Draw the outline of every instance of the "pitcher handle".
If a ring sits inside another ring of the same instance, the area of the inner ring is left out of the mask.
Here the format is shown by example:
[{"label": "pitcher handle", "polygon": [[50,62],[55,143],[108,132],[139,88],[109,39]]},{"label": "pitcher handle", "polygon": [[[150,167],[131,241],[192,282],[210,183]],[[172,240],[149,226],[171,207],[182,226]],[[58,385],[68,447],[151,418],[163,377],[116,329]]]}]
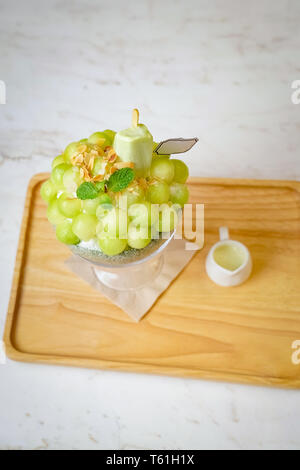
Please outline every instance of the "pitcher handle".
[{"label": "pitcher handle", "polygon": [[228,227],[220,227],[219,232],[220,236],[220,240],[223,241],[229,240],[229,231]]}]

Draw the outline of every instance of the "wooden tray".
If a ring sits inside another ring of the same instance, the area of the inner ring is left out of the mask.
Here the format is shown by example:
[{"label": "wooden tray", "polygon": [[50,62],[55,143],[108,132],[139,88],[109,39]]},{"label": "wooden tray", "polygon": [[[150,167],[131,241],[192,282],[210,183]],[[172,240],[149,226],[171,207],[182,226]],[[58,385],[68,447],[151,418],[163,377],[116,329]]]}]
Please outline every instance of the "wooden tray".
[{"label": "wooden tray", "polygon": [[[300,388],[300,366],[292,363],[292,343],[300,337],[300,182],[213,179],[193,178],[190,182],[191,198],[193,202],[205,203],[205,245],[139,324],[135,324],[119,309],[70,272],[63,263],[70,255],[68,248],[58,242],[46,218],[46,207],[39,194],[40,185],[48,175],[40,174],[32,178],[28,190],[4,338],[9,358],[20,361],[46,363],[105,369],[164,374],[295,388]],[[204,261],[210,247],[218,239],[218,227],[224,224],[230,227],[232,237],[242,241],[250,248],[254,261],[254,272],[248,283],[236,288],[224,288],[214,285],[204,273]]]}]

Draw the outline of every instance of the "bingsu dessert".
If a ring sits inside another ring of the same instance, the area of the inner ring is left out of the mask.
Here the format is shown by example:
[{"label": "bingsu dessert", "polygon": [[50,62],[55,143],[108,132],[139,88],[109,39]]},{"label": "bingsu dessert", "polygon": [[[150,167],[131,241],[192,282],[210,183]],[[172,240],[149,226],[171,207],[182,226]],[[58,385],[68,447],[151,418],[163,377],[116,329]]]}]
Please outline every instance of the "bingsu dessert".
[{"label": "bingsu dessert", "polygon": [[48,221],[55,227],[57,240],[70,246],[72,251],[94,262],[109,257],[110,260],[121,255],[137,258],[141,252],[161,241],[163,233],[171,233],[176,227],[179,212],[189,198],[189,192],[186,183],[189,173],[188,168],[185,163],[168,155],[159,155],[154,152],[157,145],[145,124],[140,124],[138,110],[133,110],[131,127],[116,133],[111,130],[96,132],[86,139],[70,143],[63,153],[53,159],[51,177],[41,186],[41,196],[48,205],[47,212]]}]

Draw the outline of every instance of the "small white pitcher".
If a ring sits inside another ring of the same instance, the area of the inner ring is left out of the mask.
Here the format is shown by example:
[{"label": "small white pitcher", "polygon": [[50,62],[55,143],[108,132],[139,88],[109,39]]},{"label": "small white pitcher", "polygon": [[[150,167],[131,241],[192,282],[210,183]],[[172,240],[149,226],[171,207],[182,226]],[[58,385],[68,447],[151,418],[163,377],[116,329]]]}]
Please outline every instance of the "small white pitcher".
[{"label": "small white pitcher", "polygon": [[248,279],[252,271],[252,261],[250,253],[247,247],[243,244],[234,240],[230,240],[229,235],[229,231],[227,227],[222,227],[219,229],[220,233],[220,241],[211,248],[206,260],[206,270],[209,277],[212,281],[221,286],[227,287],[240,285]]}]

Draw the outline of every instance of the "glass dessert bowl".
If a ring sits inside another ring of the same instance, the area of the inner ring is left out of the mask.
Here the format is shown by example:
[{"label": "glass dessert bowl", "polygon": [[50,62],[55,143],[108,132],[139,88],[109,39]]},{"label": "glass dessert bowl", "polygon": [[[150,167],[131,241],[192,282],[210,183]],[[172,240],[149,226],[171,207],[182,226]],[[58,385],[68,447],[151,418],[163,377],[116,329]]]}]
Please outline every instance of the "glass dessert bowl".
[{"label": "glass dessert bowl", "polygon": [[186,164],[180,160],[170,158],[170,155],[159,155],[153,151],[157,146],[151,134],[145,125],[139,123],[139,111],[133,110],[131,127],[117,133],[111,130],[93,133],[89,138],[69,144],[63,153],[53,160],[51,176],[42,186],[41,195],[48,205],[47,214],[49,222],[55,227],[57,239],[68,245],[73,253],[92,263],[97,277],[105,285],[115,289],[124,290],[140,287],[150,281],[160,272],[163,261],[163,252],[173,237],[181,208],[188,202],[189,192],[186,183],[189,173]]},{"label": "glass dessert bowl", "polygon": [[170,233],[161,235],[159,239],[154,239],[144,248],[138,250],[134,249],[127,249],[118,255],[111,257],[106,255],[98,249],[96,244],[83,245],[85,244],[71,245],[70,248],[73,254],[77,255],[93,264],[93,270],[99,281],[108,287],[121,291],[140,288],[149,283],[159,275],[162,269],[164,262],[164,251],[174,236],[175,230]]}]

